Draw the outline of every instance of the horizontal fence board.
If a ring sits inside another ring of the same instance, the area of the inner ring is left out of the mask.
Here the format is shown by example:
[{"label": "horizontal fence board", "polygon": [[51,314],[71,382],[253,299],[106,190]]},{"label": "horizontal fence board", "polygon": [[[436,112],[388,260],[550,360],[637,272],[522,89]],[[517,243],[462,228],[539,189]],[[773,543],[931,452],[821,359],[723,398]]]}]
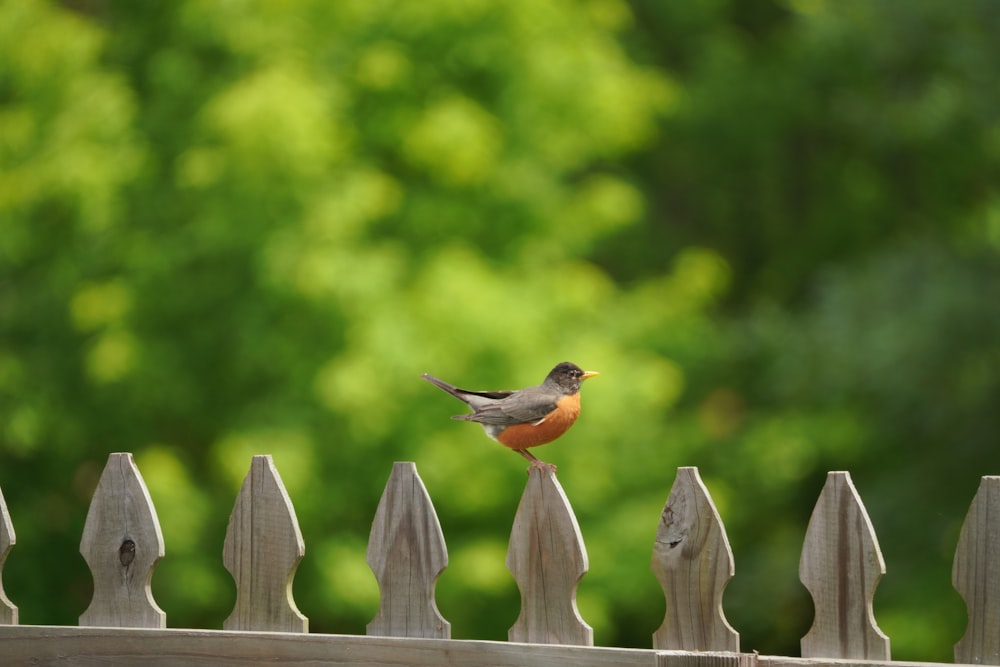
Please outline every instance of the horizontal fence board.
[{"label": "horizontal fence board", "polygon": [[731,651],[702,651],[672,650],[657,651],[657,667],[757,667],[759,655],[753,653],[742,653]]},{"label": "horizontal fence board", "polygon": [[166,629],[162,630],[138,629],[38,626],[0,626],[0,662],[6,667],[21,666],[113,664],[117,666],[140,665],[144,667],[199,667],[262,664],[283,667],[320,664],[335,667],[478,667],[484,665],[498,667],[657,667],[657,653],[653,650],[530,644],[506,642],[337,635]]},{"label": "horizontal fence board", "polygon": [[758,667],[941,667],[946,664],[950,667],[962,667],[961,664],[925,662],[913,661],[887,661],[863,659],[806,658],[760,655],[757,663]]},{"label": "horizontal fence board", "polygon": [[280,667],[324,665],[334,667],[531,667],[942,667],[941,663],[784,657],[745,653],[662,651],[639,649],[530,644],[509,642],[266,632],[240,632],[211,630],[30,626],[0,626],[0,656],[4,667],[113,664],[117,666],[170,667],[198,667],[264,664]]}]

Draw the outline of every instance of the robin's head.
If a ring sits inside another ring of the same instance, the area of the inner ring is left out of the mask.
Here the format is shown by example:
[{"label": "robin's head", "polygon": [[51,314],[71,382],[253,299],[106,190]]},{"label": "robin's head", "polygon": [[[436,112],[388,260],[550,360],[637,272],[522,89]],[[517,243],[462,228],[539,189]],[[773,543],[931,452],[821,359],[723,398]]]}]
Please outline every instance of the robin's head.
[{"label": "robin's head", "polygon": [[600,374],[595,371],[584,371],[578,366],[570,362],[562,362],[553,368],[547,376],[544,382],[557,385],[561,389],[566,392],[571,394],[579,391],[581,384],[586,379]]}]

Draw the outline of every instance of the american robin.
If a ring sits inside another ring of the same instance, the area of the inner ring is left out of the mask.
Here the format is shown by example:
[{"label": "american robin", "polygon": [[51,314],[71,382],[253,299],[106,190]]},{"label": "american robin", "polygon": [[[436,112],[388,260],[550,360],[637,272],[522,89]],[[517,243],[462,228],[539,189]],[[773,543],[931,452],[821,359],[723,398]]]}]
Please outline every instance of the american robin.
[{"label": "american robin", "polygon": [[580,390],[583,380],[599,374],[593,371],[584,371],[572,362],[562,362],[552,369],[541,384],[516,391],[472,391],[458,388],[426,373],[422,377],[470,406],[473,413],[453,416],[452,419],[479,422],[488,436],[532,461],[529,470],[533,467],[555,471],[555,466],[541,461],[528,451],[529,448],[545,444],[557,439],[571,427],[580,413]]}]

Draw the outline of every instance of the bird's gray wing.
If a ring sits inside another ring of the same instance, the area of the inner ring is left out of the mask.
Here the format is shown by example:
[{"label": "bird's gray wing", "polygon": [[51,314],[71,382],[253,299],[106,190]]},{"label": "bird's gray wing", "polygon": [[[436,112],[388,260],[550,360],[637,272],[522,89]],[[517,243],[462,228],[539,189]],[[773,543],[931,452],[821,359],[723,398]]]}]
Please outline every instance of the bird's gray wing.
[{"label": "bird's gray wing", "polygon": [[459,416],[455,418],[486,424],[503,425],[537,422],[543,418],[555,409],[559,395],[552,392],[544,391],[539,387],[533,387],[528,389],[514,392],[500,400],[493,400],[478,406],[470,403],[475,410],[473,414]]}]

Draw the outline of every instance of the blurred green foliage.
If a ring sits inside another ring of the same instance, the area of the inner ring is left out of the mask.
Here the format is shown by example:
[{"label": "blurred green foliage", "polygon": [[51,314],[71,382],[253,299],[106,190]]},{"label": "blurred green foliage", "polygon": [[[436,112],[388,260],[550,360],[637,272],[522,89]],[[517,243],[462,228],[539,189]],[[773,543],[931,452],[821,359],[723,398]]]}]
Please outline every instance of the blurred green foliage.
[{"label": "blurred green foliage", "polygon": [[295,598],[317,632],[361,633],[375,611],[378,590],[364,560],[368,528],[393,460],[415,460],[442,521],[451,556],[437,598],[457,637],[504,639],[518,612],[517,590],[503,563],[507,537],[524,480],[523,461],[488,441],[478,428],[446,419],[462,407],[418,378],[424,370],[471,388],[511,388],[535,383],[565,358],[603,373],[585,387],[581,423],[541,455],[556,464],[588,545],[591,569],[579,590],[581,612],[604,645],[648,646],[664,601],[648,565],[656,524],[677,465],[698,465],[730,533],[738,567],[724,604],[746,650],[796,655],[812,605],[796,577],[805,526],[827,470],[850,469],[880,538],[889,570],[876,596],[876,615],[900,659],[947,660],[965,625],[963,606],[948,582],[958,529],[981,477],[1000,466],[1000,99],[1000,13],[993,3],[873,0],[492,2],[487,0],[167,2],[13,0],[0,5],[0,480],[19,538],[6,567],[5,585],[26,624],[73,624],[90,599],[90,580],[77,547],[90,495],[109,451],[134,451],[159,513],[168,551],[152,583],[173,627],[221,627],[235,596],[220,556],[228,513],[253,453],[272,453],[298,513],[308,551],[295,580]]}]

